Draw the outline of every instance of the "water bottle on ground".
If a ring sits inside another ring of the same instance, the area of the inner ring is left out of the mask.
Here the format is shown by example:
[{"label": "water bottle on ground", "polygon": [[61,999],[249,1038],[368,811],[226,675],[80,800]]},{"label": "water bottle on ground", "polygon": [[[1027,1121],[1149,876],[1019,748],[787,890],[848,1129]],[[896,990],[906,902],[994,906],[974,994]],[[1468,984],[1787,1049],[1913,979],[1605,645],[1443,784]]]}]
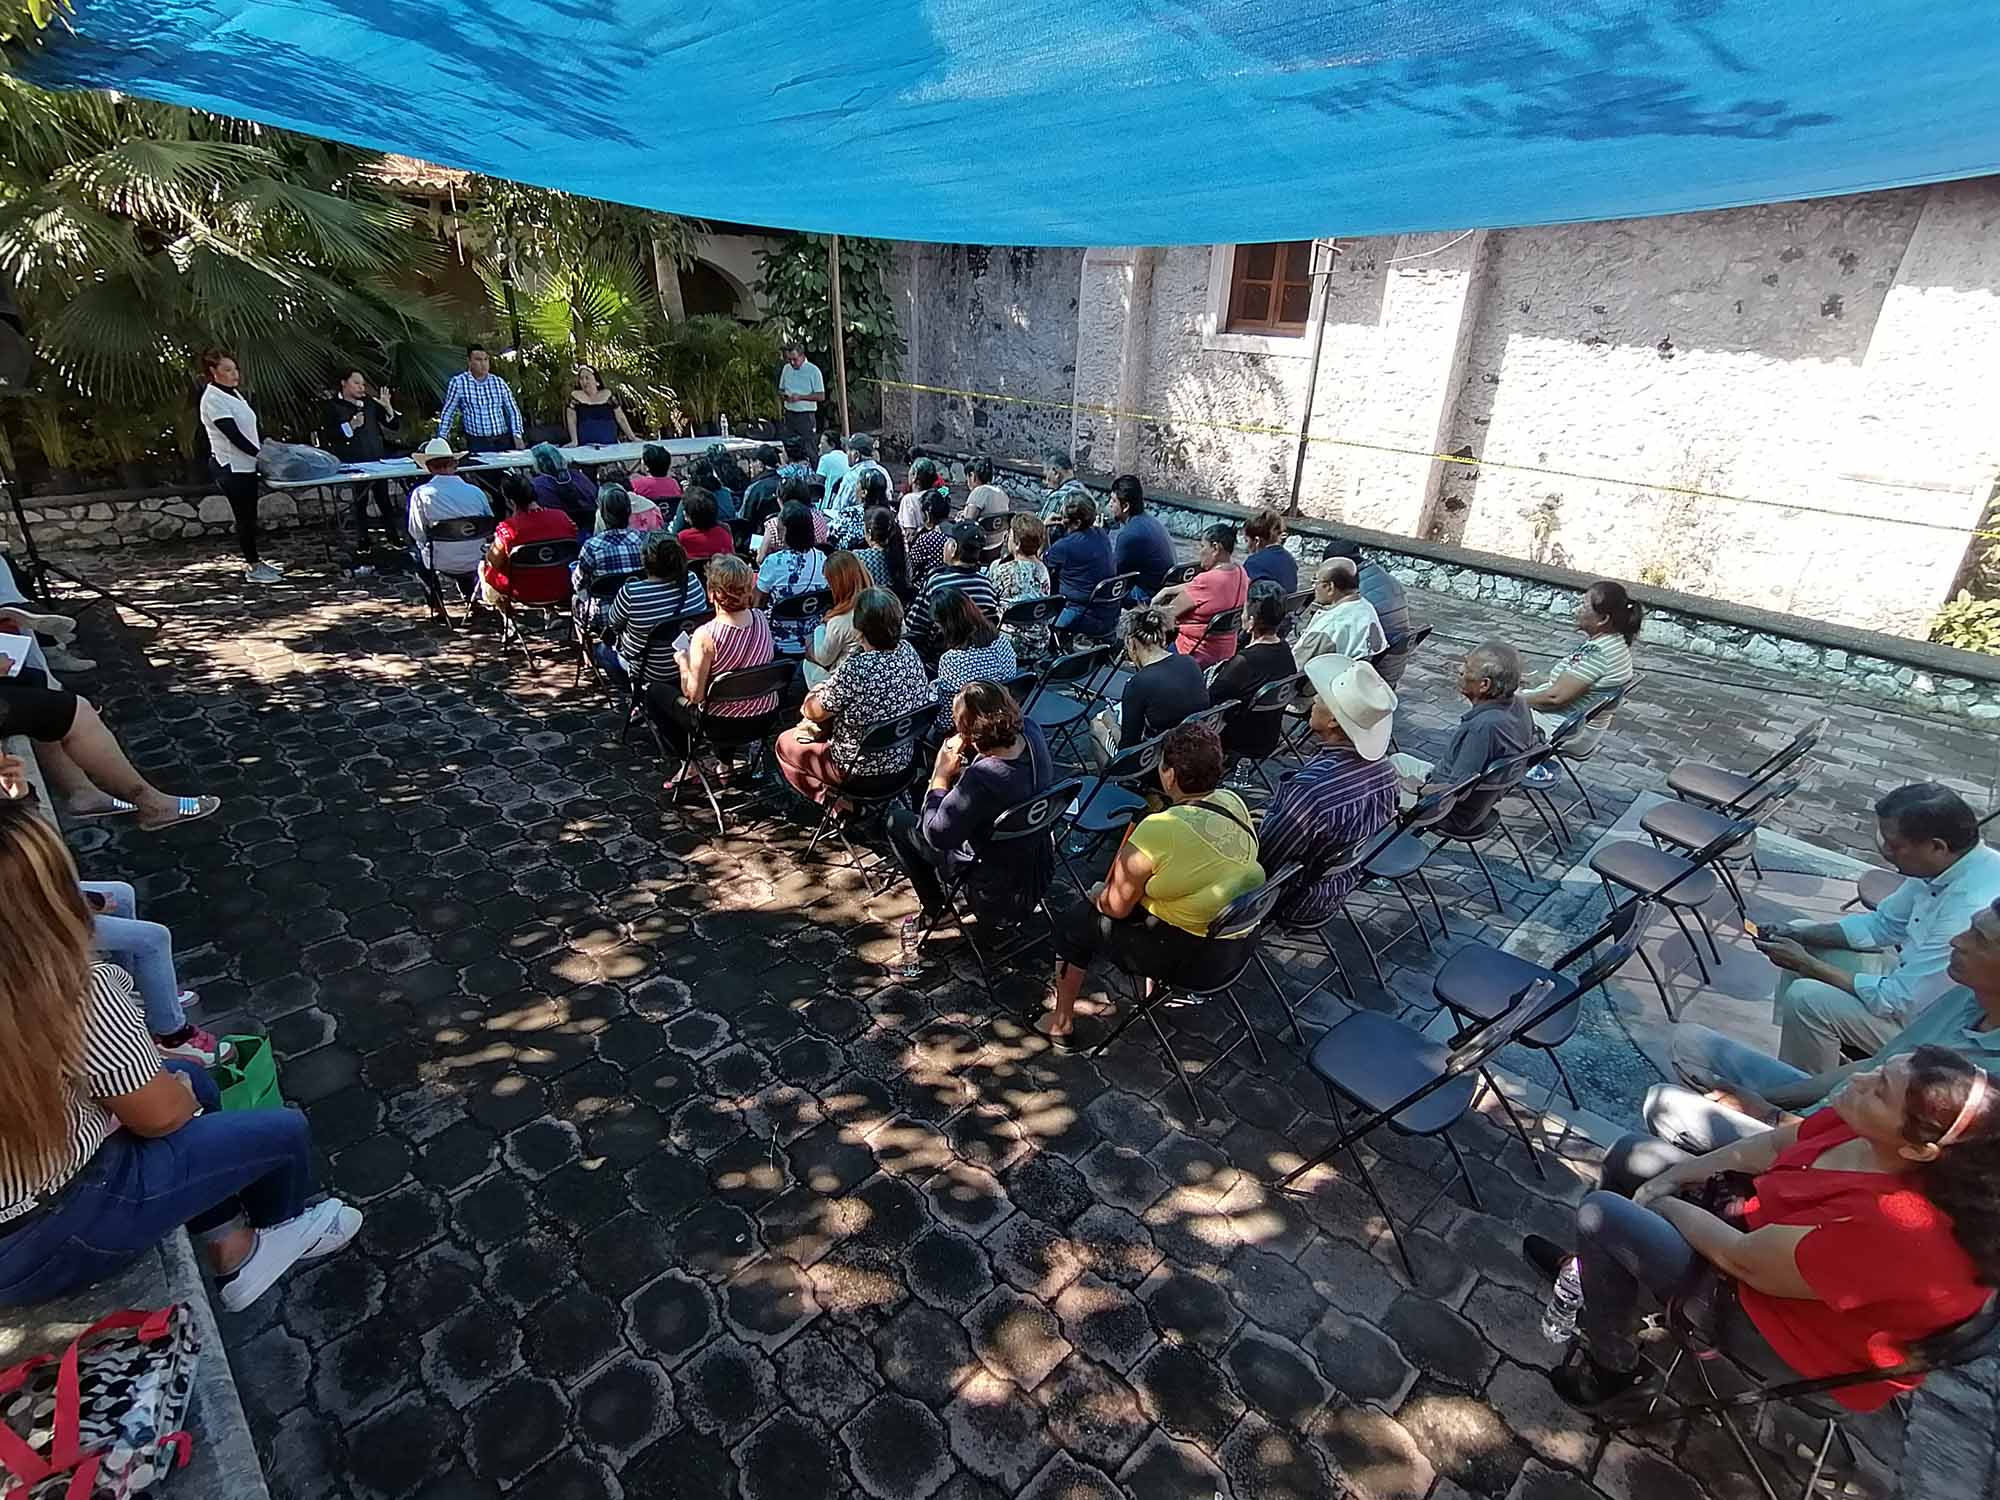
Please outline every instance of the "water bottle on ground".
[{"label": "water bottle on ground", "polygon": [[1542,1321],[1542,1334],[1551,1344],[1566,1345],[1575,1336],[1579,1309],[1583,1299],[1578,1261],[1574,1256],[1564,1262],[1561,1272],[1551,1290]]},{"label": "water bottle on ground", "polygon": [[920,948],[922,921],[916,913],[904,918],[900,925],[900,958],[897,972],[899,976],[906,979],[919,977],[923,969]]}]

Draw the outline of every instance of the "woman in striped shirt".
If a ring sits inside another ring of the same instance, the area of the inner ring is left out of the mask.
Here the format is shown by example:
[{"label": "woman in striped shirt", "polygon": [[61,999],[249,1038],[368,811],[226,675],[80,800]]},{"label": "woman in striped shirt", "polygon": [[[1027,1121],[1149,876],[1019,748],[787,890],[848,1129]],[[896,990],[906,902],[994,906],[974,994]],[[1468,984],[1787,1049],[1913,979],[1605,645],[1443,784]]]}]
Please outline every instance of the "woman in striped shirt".
[{"label": "woman in striped shirt", "polygon": [[[713,680],[723,672],[768,664],[776,655],[769,623],[763,612],[752,609],[756,579],[742,559],[727,555],[710,562],[706,582],[716,615],[693,632],[685,650],[675,650],[679,682],[648,685],[648,703],[654,722],[671,748],[684,760],[691,754],[691,736]],[[754,698],[717,703],[708,711],[713,718],[755,720],[775,714],[780,703],[776,692]]]},{"label": "woman in striped shirt", "polygon": [[[600,666],[615,678],[625,680],[638,669],[654,630],[676,619],[707,612],[710,604],[701,577],[691,569],[679,540],[662,532],[649,536],[640,556],[644,575],[623,585],[604,613],[605,632],[612,642],[599,642],[594,654]],[[669,658],[657,657],[658,668],[664,671]]]},{"label": "woman in striped shirt", "polygon": [[[1605,580],[1592,584],[1577,607],[1576,624],[1585,637],[1585,644],[1555,665],[1547,683],[1520,693],[1544,736],[1552,735],[1566,721],[1587,713],[1631,682],[1634,675],[1632,647],[1641,627],[1642,609],[1618,582]],[[1601,726],[1595,726],[1584,734],[1593,742],[1601,733]],[[1587,749],[1584,736],[1572,743],[1579,749]]]},{"label": "woman in striped shirt", "polygon": [[9,938],[0,948],[0,1306],[40,1303],[117,1273],[184,1223],[204,1246],[227,1310],[245,1309],[295,1265],[340,1250],[361,1227],[361,1213],[332,1197],[308,1206],[314,1176],[310,1133],[303,1115],[283,1108],[222,1113],[215,1083],[193,1062],[160,1059],[123,969],[90,961],[93,927],[69,853],[49,823],[21,802],[0,803],[0,905],[8,912]]}]

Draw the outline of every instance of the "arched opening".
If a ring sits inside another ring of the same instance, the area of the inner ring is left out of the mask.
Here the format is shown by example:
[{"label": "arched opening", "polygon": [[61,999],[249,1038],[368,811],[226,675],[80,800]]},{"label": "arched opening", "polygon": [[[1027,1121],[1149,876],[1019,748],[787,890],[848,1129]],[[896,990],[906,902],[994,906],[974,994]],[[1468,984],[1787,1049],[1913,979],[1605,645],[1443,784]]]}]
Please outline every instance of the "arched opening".
[{"label": "arched opening", "polygon": [[680,270],[683,304],[687,315],[716,314],[733,317],[749,317],[753,312],[748,297],[733,280],[709,262],[698,260]]}]

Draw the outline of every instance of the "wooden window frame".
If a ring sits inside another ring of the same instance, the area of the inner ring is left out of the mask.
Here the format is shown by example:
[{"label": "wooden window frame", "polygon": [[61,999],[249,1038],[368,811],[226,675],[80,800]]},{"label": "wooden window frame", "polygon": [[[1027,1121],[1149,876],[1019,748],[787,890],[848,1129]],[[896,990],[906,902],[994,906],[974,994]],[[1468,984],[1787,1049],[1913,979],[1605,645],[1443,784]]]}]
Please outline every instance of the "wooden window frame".
[{"label": "wooden window frame", "polygon": [[[1308,325],[1314,290],[1312,277],[1314,242],[1310,241],[1271,242],[1275,255],[1270,278],[1252,278],[1247,274],[1248,258],[1244,252],[1257,246],[1241,244],[1232,246],[1221,333],[1282,338],[1303,338]],[[1307,316],[1294,321],[1280,317],[1286,288],[1295,286],[1304,288]],[[1252,288],[1263,288],[1267,294],[1267,316],[1260,318],[1244,316],[1241,311],[1244,292]]]}]

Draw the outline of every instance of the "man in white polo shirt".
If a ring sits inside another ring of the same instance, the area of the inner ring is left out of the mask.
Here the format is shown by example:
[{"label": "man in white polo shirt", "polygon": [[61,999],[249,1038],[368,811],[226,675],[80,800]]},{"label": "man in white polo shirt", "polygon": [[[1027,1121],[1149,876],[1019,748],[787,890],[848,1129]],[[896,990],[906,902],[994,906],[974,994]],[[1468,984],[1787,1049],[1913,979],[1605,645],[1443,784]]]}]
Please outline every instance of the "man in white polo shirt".
[{"label": "man in white polo shirt", "polygon": [[827,399],[823,375],[817,366],[808,360],[802,347],[794,343],[787,346],[777,383],[783,409],[782,435],[787,439],[796,438],[810,445],[817,433],[819,406]]}]

